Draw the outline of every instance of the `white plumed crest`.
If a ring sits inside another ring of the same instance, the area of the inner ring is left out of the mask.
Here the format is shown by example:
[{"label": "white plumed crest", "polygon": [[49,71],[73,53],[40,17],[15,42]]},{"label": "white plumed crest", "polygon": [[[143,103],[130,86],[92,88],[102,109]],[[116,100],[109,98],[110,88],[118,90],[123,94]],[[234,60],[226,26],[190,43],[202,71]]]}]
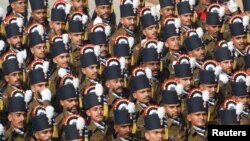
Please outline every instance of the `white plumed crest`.
[{"label": "white plumed crest", "polygon": [[195,68],[196,67],[196,63],[197,63],[195,58],[191,57],[190,58],[190,62],[189,60],[191,68]]},{"label": "white plumed crest", "polygon": [[209,99],[209,93],[206,89],[205,91],[202,91],[202,97],[203,101],[207,102]]},{"label": "white plumed crest", "polygon": [[2,40],[0,40],[0,51],[4,51],[3,50],[5,46],[5,42]]},{"label": "white plumed crest", "polygon": [[181,84],[177,84],[176,88],[175,86],[176,93],[177,91],[178,96],[182,95],[184,90],[184,86]]},{"label": "white plumed crest", "polygon": [[30,90],[26,90],[24,97],[24,101],[27,103],[29,103],[32,98],[32,91]]},{"label": "white plumed crest", "polygon": [[235,109],[236,107],[236,114],[239,115],[242,113],[244,107],[242,103],[240,101],[238,104],[237,102]]},{"label": "white plumed crest", "polygon": [[88,20],[88,16],[84,14],[82,17],[82,24],[85,25],[86,24]]},{"label": "white plumed crest", "polygon": [[38,25],[36,28],[36,30],[37,30],[39,35],[42,36],[44,35],[44,29],[42,25]]},{"label": "white plumed crest", "polygon": [[65,45],[69,42],[69,38],[68,34],[63,34],[62,37],[63,42]]},{"label": "white plumed crest", "polygon": [[66,15],[70,13],[71,8],[71,4],[68,3],[67,5],[66,3],[65,10]]},{"label": "white plumed crest", "polygon": [[233,41],[231,41],[226,44],[228,44],[228,48],[232,53],[234,49],[234,46]]},{"label": "white plumed crest", "polygon": [[0,124],[0,135],[4,135],[4,128],[2,124]]},{"label": "white plumed crest", "polygon": [[94,46],[94,53],[96,56],[97,58],[100,54],[100,47],[101,46],[98,45]]},{"label": "white plumed crest", "polygon": [[229,78],[224,74],[220,74],[219,76],[219,80],[223,82],[225,85],[229,80]]},{"label": "white plumed crest", "polygon": [[151,10],[151,12],[152,16],[157,17],[159,20],[160,16],[160,5],[158,4],[159,5],[152,6],[150,10]]},{"label": "white plumed crest", "polygon": [[95,85],[95,92],[98,97],[100,97],[103,93],[103,86],[99,83]]},{"label": "white plumed crest", "polygon": [[135,104],[133,102],[129,102],[127,106],[128,113],[131,113],[129,114],[134,113],[135,113]]},{"label": "white plumed crest", "polygon": [[108,24],[106,27],[105,25],[105,32],[106,36],[110,36],[111,32],[111,28]]},{"label": "white plumed crest", "polygon": [[46,88],[40,92],[42,99],[43,103],[45,100],[51,101],[51,96],[52,98],[51,91],[47,88]]},{"label": "white plumed crest", "polygon": [[53,118],[54,112],[54,108],[51,106],[47,106],[46,109],[45,108],[47,118],[50,120]]},{"label": "white plumed crest", "polygon": [[22,27],[24,22],[22,18],[19,17],[16,19],[17,25],[19,28]]},{"label": "white plumed crest", "polygon": [[246,86],[250,87],[250,76],[247,76],[246,79]]},{"label": "white plumed crest", "polygon": [[151,68],[150,70],[147,66],[145,69],[145,72],[148,79],[151,79],[152,77],[152,73]]},{"label": "white plumed crest", "polygon": [[78,78],[73,78],[73,85],[75,89],[78,89],[79,87],[79,83],[80,83]]},{"label": "white plumed crest", "polygon": [[102,19],[98,16],[97,16],[94,21],[93,24],[94,25],[101,23],[102,23]]},{"label": "white plumed crest", "polygon": [[43,72],[46,74],[48,72],[49,68],[49,62],[48,61],[44,61],[43,64]]},{"label": "white plumed crest", "polygon": [[236,12],[238,10],[238,6],[236,2],[234,1],[236,0],[230,0],[227,4],[229,11],[232,13]]},{"label": "white plumed crest", "polygon": [[219,9],[219,13],[218,13],[220,18],[222,18],[225,14],[225,9],[222,5]]},{"label": "white plumed crest", "polygon": [[140,1],[138,0],[133,0],[133,8],[137,9],[139,7],[140,3]]},{"label": "white plumed crest", "polygon": [[132,37],[128,37],[128,41],[130,49],[133,47],[134,43],[134,38]]},{"label": "white plumed crest", "polygon": [[81,130],[80,131],[84,128],[85,123],[83,118],[82,117],[78,117],[76,124],[77,130]]},{"label": "white plumed crest", "polygon": [[164,43],[160,41],[157,43],[157,53],[161,53],[164,45]]},{"label": "white plumed crest", "polygon": [[1,6],[0,8],[0,17],[1,19],[4,15],[4,10]]},{"label": "white plumed crest", "polygon": [[243,26],[246,27],[249,25],[249,17],[247,16],[243,16]]},{"label": "white plumed crest", "polygon": [[215,70],[214,72],[215,76],[219,76],[219,74],[220,74],[222,70],[221,66],[217,66],[216,65]]},{"label": "white plumed crest", "polygon": [[126,69],[125,68],[125,61],[126,63],[125,57],[120,57],[119,59],[121,71],[122,70]]},{"label": "white plumed crest", "polygon": [[204,34],[204,32],[202,28],[200,27],[199,26],[196,30],[197,35],[198,33],[199,38],[202,38]]},{"label": "white plumed crest", "polygon": [[24,62],[23,55],[22,51],[19,51],[19,53],[18,51],[16,55],[17,59],[17,60],[19,64],[23,64]]},{"label": "white plumed crest", "polygon": [[176,28],[180,28],[181,26],[181,22],[179,18],[175,18],[174,23],[174,24]]},{"label": "white plumed crest", "polygon": [[195,4],[195,0],[189,0],[189,4],[190,6],[194,6]]},{"label": "white plumed crest", "polygon": [[63,76],[67,74],[67,70],[63,68],[61,68],[58,70],[58,74],[62,79]]},{"label": "white plumed crest", "polygon": [[23,56],[24,61],[27,57],[27,53],[26,49],[25,49],[21,51],[23,55]]},{"label": "white plumed crest", "polygon": [[166,112],[164,108],[165,107],[160,107],[157,109],[157,113],[160,119],[163,119],[165,116]]}]

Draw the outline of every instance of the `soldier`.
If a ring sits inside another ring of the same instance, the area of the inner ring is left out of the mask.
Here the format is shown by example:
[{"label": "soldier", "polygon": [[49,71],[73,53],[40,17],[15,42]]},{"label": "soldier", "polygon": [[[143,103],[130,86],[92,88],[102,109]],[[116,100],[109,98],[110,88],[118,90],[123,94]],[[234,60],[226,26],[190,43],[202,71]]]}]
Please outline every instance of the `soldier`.
[{"label": "soldier", "polygon": [[[148,13],[144,12],[145,14],[140,17],[140,21],[142,26],[142,32],[143,36],[142,39],[157,39],[158,35],[157,31],[158,27],[157,22],[152,14],[153,13]],[[143,12],[140,13],[143,14]],[[145,11],[147,11],[146,9]]]},{"label": "soldier", "polygon": [[180,101],[177,94],[175,90],[172,91],[168,90],[163,90],[162,93],[162,100],[161,102],[164,107],[166,112],[166,116],[168,131],[168,140],[175,141],[179,141],[184,140],[185,136],[185,124],[184,117],[181,115],[180,110]]},{"label": "soldier", "polygon": [[206,102],[205,104],[201,97],[193,97],[187,100],[187,110],[188,112],[187,119],[190,124],[190,127],[188,131],[188,135],[187,136],[188,140],[202,141],[206,141],[207,139],[207,131],[206,127],[207,121],[207,111]]},{"label": "soldier", "polygon": [[8,141],[14,140],[15,141],[23,141],[26,137],[25,126],[26,116],[26,105],[23,97],[13,97],[8,99],[7,108],[8,116],[8,120],[10,123],[10,125],[7,129],[5,133],[5,139]]},{"label": "soldier", "polygon": [[[44,114],[46,115],[41,115],[33,117],[31,120],[31,126],[34,140],[47,141],[52,140],[52,130],[53,132],[52,123],[52,119],[50,119],[46,116],[52,116],[50,115]],[[49,113],[52,114],[53,117],[53,113]]]},{"label": "soldier", "polygon": [[102,87],[100,84],[96,84],[96,86],[91,86],[86,89],[84,95],[84,103],[85,103],[84,107],[86,111],[87,116],[90,118],[90,122],[88,126],[88,127],[90,134],[90,140],[101,141],[112,140],[111,134],[112,134],[108,123],[104,121],[104,116],[106,111],[105,107],[104,98],[105,98],[103,94]]},{"label": "soldier", "polygon": [[65,32],[66,18],[66,14],[64,10],[63,9],[59,9],[53,8],[51,10],[51,16],[50,27],[51,29],[49,37],[51,38],[52,37],[55,35],[61,35]]},{"label": "soldier", "polygon": [[79,11],[83,12],[88,15],[88,9],[89,11],[88,5],[88,1],[86,0],[72,0],[70,1],[71,7],[71,12]]},{"label": "soldier", "polygon": [[160,8],[160,13],[162,17],[160,18],[162,18],[161,21],[162,21],[161,24],[162,27],[166,25],[163,25],[163,21],[167,18],[176,16],[175,15],[175,2],[171,0],[160,0],[159,3],[160,1],[160,6],[161,10]]},{"label": "soldier", "polygon": [[157,114],[151,114],[153,115],[148,115],[144,117],[145,128],[146,128],[145,136],[148,141],[163,141],[164,131],[164,130],[161,119],[159,117]]},{"label": "soldier", "polygon": [[27,21],[27,0],[9,0],[9,6],[7,8],[6,18],[8,16],[12,16],[14,15],[19,17],[23,19],[24,23],[28,22]]},{"label": "soldier", "polygon": [[250,16],[250,5],[249,1],[245,0],[242,0],[242,2],[244,14],[248,16],[249,18]]}]

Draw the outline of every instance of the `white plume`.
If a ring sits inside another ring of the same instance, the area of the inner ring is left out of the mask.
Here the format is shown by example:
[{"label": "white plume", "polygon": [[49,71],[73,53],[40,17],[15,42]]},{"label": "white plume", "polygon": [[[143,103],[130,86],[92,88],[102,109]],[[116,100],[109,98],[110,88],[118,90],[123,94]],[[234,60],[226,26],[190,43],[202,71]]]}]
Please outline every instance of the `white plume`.
[{"label": "white plume", "polygon": [[80,83],[78,78],[73,78],[73,85],[75,89],[78,89],[79,87],[79,83]]},{"label": "white plume", "polygon": [[222,5],[219,9],[219,13],[218,13],[220,18],[222,18],[225,14],[225,9]]},{"label": "white plume", "polygon": [[220,74],[219,76],[219,80],[223,82],[223,84],[226,84],[229,80],[229,78],[224,74]]},{"label": "white plume", "polygon": [[65,75],[67,74],[67,70],[63,68],[60,68],[58,71],[59,78],[60,76],[61,78]]},{"label": "white plume", "polygon": [[158,54],[162,52],[164,44],[163,42],[159,41],[157,44],[157,52]]},{"label": "white plume", "polygon": [[97,16],[94,21],[93,24],[94,25],[102,23],[102,19],[98,16]]},{"label": "white plume", "polygon": [[126,63],[125,57],[120,57],[119,59],[121,71],[122,70],[126,69],[125,68],[125,61]]},{"label": "white plume", "polygon": [[176,93],[177,91],[178,96],[182,95],[184,90],[184,86],[181,84],[177,84],[176,88],[175,86]]},{"label": "white plume", "polygon": [[38,25],[36,28],[36,30],[37,30],[39,35],[42,36],[44,35],[44,29],[42,25]]},{"label": "white plume", "polygon": [[130,49],[133,47],[134,43],[134,38],[132,37],[128,37],[128,41]]},{"label": "white plume", "polygon": [[200,27],[199,26],[196,30],[196,34],[197,33],[199,38],[202,38],[204,34],[204,32],[202,28]]},{"label": "white plume", "polygon": [[54,112],[54,108],[51,106],[47,106],[46,109],[45,108],[47,118],[50,120],[53,118]]},{"label": "white plume", "polygon": [[181,22],[179,18],[175,18],[174,23],[174,24],[176,28],[180,28],[181,26]]},{"label": "white plume", "polygon": [[23,56],[24,61],[27,57],[27,53],[26,49],[25,49],[21,51],[23,55]]},{"label": "white plume", "polygon": [[105,25],[105,33],[107,37],[109,37],[111,33],[111,28],[108,24],[106,27]]},{"label": "white plume", "polygon": [[44,102],[46,100],[51,101],[51,96],[52,98],[51,91],[47,88],[46,88],[40,92],[42,98],[42,102]]},{"label": "white plume", "polygon": [[232,13],[236,12],[238,10],[238,6],[236,2],[234,1],[236,0],[230,0],[227,4],[229,11]]},{"label": "white plume", "polygon": [[145,69],[145,72],[148,79],[151,79],[152,77],[152,73],[151,68],[150,70],[147,66]]},{"label": "white plume", "polygon": [[189,0],[189,4],[190,6],[194,6],[195,4],[195,0]]},{"label": "white plume", "polygon": [[94,46],[94,53],[96,56],[97,58],[100,54],[100,47],[101,46],[98,45]]},{"label": "white plume", "polygon": [[1,19],[4,15],[4,10],[1,6],[0,8],[0,17]]},{"label": "white plume", "polygon": [[3,50],[5,46],[5,42],[2,40],[0,40],[0,51],[4,51]]},{"label": "white plume", "polygon": [[78,131],[79,129],[81,131],[84,127],[85,123],[83,118],[82,117],[78,117],[76,125]]},{"label": "white plume", "polygon": [[206,89],[205,91],[202,91],[202,97],[203,101],[207,102],[209,99],[209,93]]},{"label": "white plume", "polygon": [[247,16],[243,16],[243,26],[246,27],[249,25],[249,17]]},{"label": "white plume", "polygon": [[49,62],[48,61],[44,61],[43,64],[43,72],[46,74],[48,72],[49,68]]},{"label": "white plume", "polygon": [[103,86],[99,83],[95,85],[95,92],[98,97],[100,97],[103,93]]},{"label": "white plume", "polygon": [[247,76],[246,79],[246,86],[249,87],[250,87],[250,76]]},{"label": "white plume", "polygon": [[131,113],[129,114],[134,113],[135,113],[135,104],[133,102],[129,102],[127,106],[128,113]]},{"label": "white plume", "polygon": [[0,135],[4,135],[4,130],[5,132],[4,127],[1,123],[0,125]]},{"label": "white plume", "polygon": [[244,107],[242,103],[240,101],[238,104],[237,102],[235,109],[236,107],[236,114],[239,115],[242,113]]},{"label": "white plume", "polygon": [[160,119],[163,119],[165,116],[166,112],[164,108],[165,107],[160,107],[157,109],[157,113]]},{"label": "white plume", "polygon": [[234,46],[233,41],[231,41],[226,44],[228,44],[228,48],[231,52],[232,53],[234,49]]},{"label": "white plume", "polygon": [[82,24],[85,25],[88,21],[88,16],[84,14],[82,17]]},{"label": "white plume", "polygon": [[32,98],[32,91],[30,90],[26,90],[24,97],[24,101],[27,103],[29,103]]},{"label": "white plume", "polygon": [[19,28],[23,26],[24,22],[22,18],[19,17],[16,19],[17,25]]},{"label": "white plume", "polygon": [[24,62],[23,55],[22,51],[19,51],[19,53],[18,51],[16,55],[17,59],[17,60],[19,64],[23,64]]},{"label": "white plume", "polygon": [[190,58],[190,62],[189,60],[191,68],[195,68],[196,67],[196,63],[197,63],[195,58],[191,57]]},{"label": "white plume", "polygon": [[138,8],[140,4],[140,0],[132,0],[133,2],[133,8],[137,9]]},{"label": "white plume", "polygon": [[69,40],[69,38],[68,34],[63,34],[62,37],[63,42],[65,45],[68,44]]},{"label": "white plume", "polygon": [[219,76],[219,75],[222,71],[222,70],[221,66],[216,66],[215,69],[215,73],[214,71],[215,76]]},{"label": "white plume", "polygon": [[67,3],[65,7],[65,12],[67,16],[70,12],[71,10],[71,4]]}]

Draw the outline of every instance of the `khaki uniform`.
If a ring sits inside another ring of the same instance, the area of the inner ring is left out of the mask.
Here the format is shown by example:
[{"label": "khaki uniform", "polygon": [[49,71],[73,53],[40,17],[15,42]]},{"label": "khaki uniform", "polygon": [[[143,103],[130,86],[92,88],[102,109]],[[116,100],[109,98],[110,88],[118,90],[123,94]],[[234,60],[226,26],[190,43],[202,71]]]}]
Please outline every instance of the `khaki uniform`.
[{"label": "khaki uniform", "polygon": [[112,140],[112,135],[111,128],[107,125],[105,125],[104,132],[103,132],[99,129],[97,127],[92,121],[88,126],[88,128],[90,136],[90,141],[108,141]]},{"label": "khaki uniform", "polygon": [[168,135],[169,136],[168,140],[173,141],[183,141],[185,137],[186,132],[185,129],[186,131],[184,124],[184,122],[180,122],[180,125],[175,124],[173,121],[168,118],[167,119]]},{"label": "khaki uniform", "polygon": [[55,125],[57,126],[59,138],[61,138],[63,133],[63,122],[64,118],[71,114],[72,113],[66,112],[68,111],[64,111],[58,115],[55,119]]},{"label": "khaki uniform", "polygon": [[[38,100],[34,98],[34,95],[33,98],[31,102],[29,103],[28,108],[28,114],[27,115],[31,117],[32,115],[31,116],[33,109],[37,106],[42,106],[46,107],[50,105],[50,102],[49,101],[45,101],[42,103],[38,102]],[[28,122],[30,119],[27,119]]]},{"label": "khaki uniform", "polygon": [[10,95],[12,91],[16,90],[18,88],[8,85],[4,91],[3,92],[3,102],[4,108],[7,104],[7,102]]},{"label": "khaki uniform", "polygon": [[142,106],[139,105],[139,103],[136,103],[135,105],[136,119],[137,117],[136,124],[137,124],[136,137],[140,140],[145,140],[145,134],[144,119],[143,110],[144,110]]},{"label": "khaki uniform", "polygon": [[17,133],[13,127],[11,127],[13,126],[9,127],[5,133],[5,137],[6,141],[24,141],[26,137],[26,133],[22,134],[21,133]]},{"label": "khaki uniform", "polygon": [[79,70],[80,68],[80,48],[76,46],[70,45],[71,50],[70,51],[70,59],[73,66],[75,68]]},{"label": "khaki uniform", "polygon": [[240,123],[240,125],[250,125],[250,114],[248,112],[248,115],[241,116]]},{"label": "khaki uniform", "polygon": [[188,141],[207,141],[208,140],[207,137],[207,131],[206,129],[205,136],[204,137],[198,134],[193,127],[190,127],[189,131],[188,132]]},{"label": "khaki uniform", "polygon": [[220,39],[216,39],[214,38],[206,32],[203,37],[204,42],[205,44],[205,48],[207,56],[210,56],[214,58],[214,53],[217,47],[217,41],[221,40]]}]

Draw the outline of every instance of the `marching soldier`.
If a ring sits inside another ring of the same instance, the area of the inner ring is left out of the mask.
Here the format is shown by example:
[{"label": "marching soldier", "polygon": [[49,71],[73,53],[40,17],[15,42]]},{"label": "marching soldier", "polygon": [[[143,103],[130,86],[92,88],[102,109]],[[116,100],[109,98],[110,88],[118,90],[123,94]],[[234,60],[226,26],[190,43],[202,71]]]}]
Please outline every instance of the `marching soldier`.
[{"label": "marching soldier", "polygon": [[51,17],[50,26],[51,32],[50,30],[49,38],[53,37],[55,35],[61,35],[65,32],[66,18],[66,14],[64,10],[63,9],[59,9],[53,8],[51,10]]},{"label": "marching soldier", "polygon": [[158,114],[151,114],[153,115],[148,115],[144,117],[145,128],[146,130],[145,134],[146,140],[151,141],[157,140],[158,141],[163,141],[164,134],[164,130],[161,119],[159,118]]},{"label": "marching soldier", "polygon": [[160,8],[161,20],[161,26],[164,27],[165,25],[163,24],[166,18],[174,17],[175,15],[175,2],[171,0],[160,0],[159,3],[160,1],[160,6],[161,10]]},{"label": "marching soldier", "polygon": [[23,19],[24,23],[28,22],[27,21],[27,14],[28,16],[27,9],[27,0],[9,0],[9,4],[7,8],[7,10],[6,17],[11,16],[17,16]]}]

